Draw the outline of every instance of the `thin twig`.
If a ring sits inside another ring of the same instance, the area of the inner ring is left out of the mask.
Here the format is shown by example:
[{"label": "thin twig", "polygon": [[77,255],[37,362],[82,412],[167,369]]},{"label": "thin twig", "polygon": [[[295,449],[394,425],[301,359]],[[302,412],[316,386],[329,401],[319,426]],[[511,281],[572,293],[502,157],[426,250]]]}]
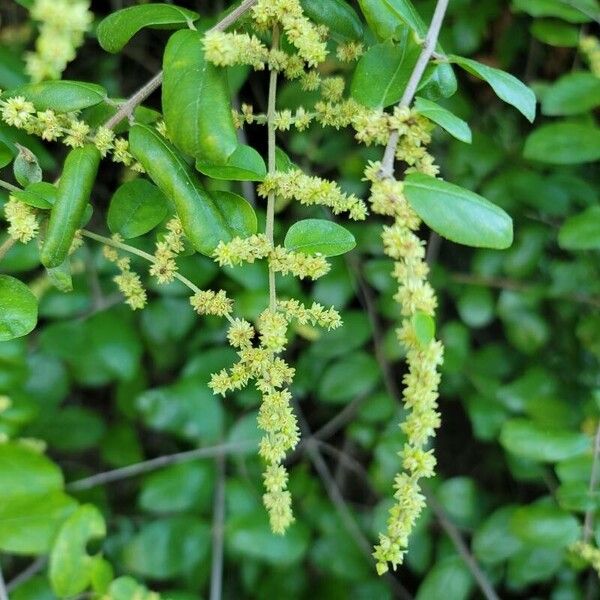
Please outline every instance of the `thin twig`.
[{"label": "thin twig", "polygon": [[70,491],[79,491],[86,490],[110,483],[134,477],[168,466],[190,462],[206,458],[213,458],[223,454],[234,453],[247,453],[255,451],[255,444],[249,443],[227,443],[211,447],[202,448],[159,457],[117,469],[98,474],[66,484],[66,489]]},{"label": "thin twig", "polygon": [[463,539],[457,527],[450,521],[441,505],[437,501],[431,494],[426,492],[428,504],[435,514],[440,525],[444,530],[452,542],[455,548],[470,571],[477,583],[484,597],[488,600],[500,600],[489,580],[487,576],[482,570]]},{"label": "thin twig", "polygon": [[20,585],[28,581],[44,569],[47,563],[47,557],[39,557],[8,583],[6,587],[7,592],[11,592]]},{"label": "thin twig", "polygon": [[[597,488],[600,478],[600,423],[599,423],[596,431],[594,449],[594,454],[591,475],[589,485],[589,495],[592,496]],[[584,543],[588,543],[592,536],[593,532],[594,520],[595,512],[594,508],[589,508],[585,514],[583,537]]]},{"label": "thin twig", "polygon": [[[273,175],[276,170],[276,129],[275,125],[278,76],[277,70],[271,69],[270,73],[268,99],[267,116],[268,144],[268,171],[269,175]],[[274,218],[276,197],[274,191],[268,193],[265,235],[272,247],[274,244]],[[276,282],[274,270],[269,265],[269,305],[271,310],[274,311],[276,307]],[[272,49],[277,50],[279,46],[280,34],[278,26],[276,24],[273,28],[272,39]]]},{"label": "thin twig", "polygon": [[[136,92],[125,102],[121,105],[119,109],[103,126],[107,128],[112,129],[122,121],[127,118],[131,117],[136,107],[149,97],[162,84],[163,76],[162,70]],[[253,6],[257,0],[245,0],[237,8],[232,11],[207,32],[223,31],[233,24]]]},{"label": "thin twig", "polygon": [[9,237],[0,245],[0,261],[2,260],[9,251],[14,245],[15,244],[15,240],[13,238]]},{"label": "thin twig", "polygon": [[[400,102],[398,106],[405,107],[409,107],[413,100],[426,68],[435,50],[443,21],[448,6],[449,0],[438,0],[430,26],[423,44],[422,50],[413,70]],[[400,136],[399,130],[395,129],[391,133],[390,138],[386,147],[380,173],[382,178],[392,178],[394,174],[394,165],[396,152]]]},{"label": "thin twig", "polygon": [[5,584],[1,566],[0,564],[0,600],[9,600],[8,595],[7,589]]},{"label": "thin twig", "polygon": [[3,188],[10,192],[18,192],[22,190],[18,187],[10,183],[3,180],[0,180],[0,188]]},{"label": "thin twig", "polygon": [[214,495],[213,521],[212,532],[212,556],[210,590],[210,600],[221,600],[222,596],[223,567],[224,559],[224,534],[225,512],[225,489],[226,467],[225,455],[221,453],[216,457],[217,474],[217,478]]}]

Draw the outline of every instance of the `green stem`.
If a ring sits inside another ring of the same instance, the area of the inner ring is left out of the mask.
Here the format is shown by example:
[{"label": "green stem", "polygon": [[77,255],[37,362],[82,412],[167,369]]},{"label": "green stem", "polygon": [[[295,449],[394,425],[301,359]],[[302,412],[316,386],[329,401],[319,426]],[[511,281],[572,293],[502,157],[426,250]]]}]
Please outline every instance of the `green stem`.
[{"label": "green stem", "polygon": [[0,180],[0,188],[3,188],[11,192],[16,192],[23,191],[18,187],[3,180]]},{"label": "green stem", "polygon": [[[272,69],[270,75],[267,116],[268,140],[268,171],[269,175],[273,175],[276,170],[276,133],[275,124],[276,102],[278,75],[277,71]],[[273,247],[274,245],[274,225],[275,203],[275,193],[271,192],[268,196],[267,204],[266,227],[265,233],[268,240]],[[276,309],[276,287],[275,272],[269,267],[269,303],[271,311]],[[280,35],[279,28],[276,24],[273,28],[272,41],[272,48],[276,50],[279,46]]]},{"label": "green stem", "polygon": [[3,259],[10,249],[14,246],[15,242],[14,238],[8,237],[0,246],[0,261]]}]

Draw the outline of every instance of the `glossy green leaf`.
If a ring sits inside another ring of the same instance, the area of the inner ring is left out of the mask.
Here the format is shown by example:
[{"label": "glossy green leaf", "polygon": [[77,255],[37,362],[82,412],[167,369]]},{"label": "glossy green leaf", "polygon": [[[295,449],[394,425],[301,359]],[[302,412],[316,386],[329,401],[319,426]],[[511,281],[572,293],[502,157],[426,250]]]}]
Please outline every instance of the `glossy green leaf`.
[{"label": "glossy green leaf", "polygon": [[474,585],[474,581],[471,573],[461,558],[457,556],[451,556],[437,562],[434,567],[430,570],[420,586],[415,600],[430,600],[434,598],[446,598],[456,600],[467,600],[470,596]]},{"label": "glossy green leaf", "polygon": [[420,54],[421,48],[414,40],[411,33],[406,32],[399,45],[390,40],[373,46],[362,56],[357,65],[351,84],[351,96],[360,103],[370,108],[382,108],[397,103],[400,99],[405,89]]},{"label": "glossy green leaf", "polygon": [[410,174],[405,180],[405,193],[412,207],[426,224],[443,237],[460,244],[478,247],[504,249],[509,247],[513,240],[512,219],[501,209],[475,193],[460,187],[432,177],[420,174]]},{"label": "glossy green leaf", "polygon": [[501,429],[500,442],[505,449],[515,455],[541,462],[557,462],[583,453],[590,447],[590,440],[586,435],[566,429],[555,429],[541,426],[531,420],[516,418],[507,421]]},{"label": "glossy green leaf", "polygon": [[564,2],[560,0],[513,0],[512,4],[515,9],[523,11],[534,17],[557,17],[573,23],[582,23],[590,21],[593,18],[600,19],[600,12],[595,0],[570,0],[570,2]]},{"label": "glossy green leaf", "polygon": [[600,249],[600,206],[591,206],[582,212],[570,217],[562,226],[559,231],[558,242],[561,248],[569,250],[587,250]]},{"label": "glossy green leaf", "polygon": [[7,145],[0,141],[0,169],[6,166],[12,162],[13,158],[13,153]]},{"label": "glossy green leaf", "polygon": [[92,557],[87,554],[86,546],[89,541],[104,537],[106,533],[106,527],[103,517],[96,507],[88,504],[80,506],[62,525],[50,553],[49,568],[49,575],[53,590],[60,597],[74,596],[87,589],[91,581],[91,567],[93,563]]},{"label": "glossy green leaf", "polygon": [[[174,203],[187,237],[198,251],[210,256],[220,241],[228,242],[238,233],[231,223],[245,221],[251,209],[245,201],[219,203],[208,194],[195,173],[173,147],[153,129],[142,125],[134,125],[130,132],[131,152],[142,164],[150,177],[162,192]],[[251,223],[247,229],[252,229]]]},{"label": "glossy green leaf", "polygon": [[435,324],[435,320],[429,315],[418,310],[412,317],[412,324],[414,328],[417,339],[421,347],[425,348],[434,340],[436,327]]},{"label": "glossy green leaf", "polygon": [[0,444],[0,487],[3,491],[0,501],[2,505],[11,503],[13,499],[27,495],[42,495],[63,489],[63,476],[58,466],[45,456],[25,446],[14,443]]},{"label": "glossy green leaf", "polygon": [[226,162],[222,165],[202,160],[196,160],[196,169],[205,175],[214,179],[240,181],[263,181],[267,173],[266,165],[261,155],[253,148],[247,145],[239,145]]},{"label": "glossy green leaf", "polygon": [[339,41],[358,40],[362,40],[364,34],[362,22],[352,7],[344,0],[301,0],[301,5],[305,14],[314,22],[320,24],[327,26],[333,37]]},{"label": "glossy green leaf", "polygon": [[49,210],[55,202],[58,194],[57,187],[47,182],[37,182],[28,185],[24,190],[20,190],[12,193],[14,196],[26,204],[30,206],[44,210]]},{"label": "glossy green leaf", "polygon": [[327,257],[340,255],[348,252],[356,246],[356,241],[353,235],[345,228],[332,221],[320,219],[307,219],[294,223],[287,232],[284,243],[285,247],[289,250],[311,254],[319,254]]},{"label": "glossy green leaf", "polygon": [[444,129],[454,137],[459,140],[470,144],[472,140],[472,135],[469,125],[464,121],[443,107],[436,103],[421,97],[416,97],[414,106],[417,112],[434,122]]},{"label": "glossy green leaf", "polygon": [[111,199],[107,217],[107,223],[112,233],[120,234],[125,240],[141,236],[153,229],[163,221],[169,211],[165,195],[154,185],[145,179],[139,178],[125,183],[118,188]]},{"label": "glossy green leaf", "polygon": [[457,64],[471,74],[486,81],[492,88],[498,97],[507,103],[518,109],[530,122],[534,121],[536,113],[536,97],[532,90],[514,76],[504,71],[489,66],[474,60],[454,55],[447,57],[451,62]]},{"label": "glossy green leaf", "polygon": [[593,125],[565,121],[550,123],[542,126],[533,131],[526,139],[524,151],[525,158],[551,164],[576,164],[593,162],[600,159],[600,128]]},{"label": "glossy green leaf", "polygon": [[517,508],[511,518],[510,524],[512,533],[525,543],[545,547],[566,547],[579,538],[581,529],[579,522],[574,516],[552,504],[543,502]]},{"label": "glossy green leaf", "polygon": [[230,95],[228,88],[226,71],[205,60],[201,37],[196,31],[184,30],[172,35],[166,47],[163,62],[162,106],[169,137],[180,150],[197,159],[211,164],[224,165],[238,146],[237,133],[233,123]]},{"label": "glossy green leaf", "polygon": [[14,498],[10,501],[0,500],[0,551],[17,554],[34,555],[46,554],[50,549],[60,526],[74,511],[77,506],[77,502],[60,491],[54,491],[43,494],[27,494]]},{"label": "glossy green leaf", "polygon": [[58,80],[27,84],[5,93],[3,97],[21,96],[32,103],[38,111],[51,110],[61,113],[65,113],[77,111],[96,105],[106,100],[107,96],[106,90],[100,85],[79,81]]},{"label": "glossy green leaf", "polygon": [[367,22],[372,30],[381,40],[385,40],[397,33],[399,26],[404,25],[408,26],[421,37],[424,37],[428,27],[419,14],[410,0],[359,0],[359,4]]},{"label": "glossy green leaf", "polygon": [[158,3],[151,3],[143,5],[133,6],[115,12],[104,19],[97,28],[98,41],[104,50],[113,53],[119,52],[137,32],[146,27],[162,29],[174,29],[187,26],[200,17],[197,13],[174,5]]},{"label": "glossy green leaf", "polygon": [[[369,393],[373,390],[379,381],[381,376],[376,360],[368,354],[362,351],[349,354],[328,366],[319,383],[319,397],[322,402],[328,404],[344,404]],[[352,378],[348,377],[349,372],[353,374]]]},{"label": "glossy green leaf", "polygon": [[151,475],[144,481],[138,501],[140,508],[151,513],[165,514],[187,511],[199,512],[208,509],[212,503],[212,495],[214,484],[214,467],[208,462],[193,462],[169,467]]},{"label": "glossy green leaf", "polygon": [[143,526],[140,532],[127,543],[123,550],[123,564],[129,571],[154,580],[167,580],[181,574],[188,573],[198,568],[208,557],[210,549],[210,527],[200,519],[182,516],[163,519],[153,521]]},{"label": "glossy green leaf", "polygon": [[309,547],[310,537],[308,528],[302,523],[294,523],[284,536],[274,534],[271,530],[265,513],[261,511],[235,517],[228,521],[226,531],[226,545],[229,551],[245,559],[251,559],[274,566],[284,567],[298,563],[305,555]]},{"label": "glossy green leaf", "polygon": [[543,114],[551,116],[573,115],[583,113],[595,108],[600,105],[600,79],[591,73],[585,72],[573,72],[565,75],[552,84],[542,95],[542,110]]},{"label": "glossy green leaf", "polygon": [[19,151],[13,163],[13,171],[15,178],[20,185],[24,187],[42,180],[42,171],[37,158],[34,153],[24,146],[17,145]]},{"label": "glossy green leaf", "polygon": [[514,505],[507,505],[500,508],[490,515],[476,531],[473,538],[473,551],[478,560],[487,564],[497,564],[503,562],[520,550],[524,544],[513,532],[510,526],[513,515],[516,509]]},{"label": "glossy green leaf", "polygon": [[533,37],[546,44],[557,47],[576,47],[579,42],[579,29],[575,26],[555,20],[535,20],[531,26],[531,32]]},{"label": "glossy green leaf", "polygon": [[31,332],[37,324],[38,310],[37,299],[26,285],[19,280],[7,275],[0,275],[0,342],[24,336]]}]

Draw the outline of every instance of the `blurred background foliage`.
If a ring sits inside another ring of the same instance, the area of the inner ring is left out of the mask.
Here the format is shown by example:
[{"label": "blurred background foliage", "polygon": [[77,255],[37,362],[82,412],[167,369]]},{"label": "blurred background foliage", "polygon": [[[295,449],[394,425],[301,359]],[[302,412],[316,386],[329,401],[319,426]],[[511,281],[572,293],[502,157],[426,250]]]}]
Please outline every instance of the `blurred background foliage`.
[{"label": "blurred background foliage", "polygon": [[[600,79],[578,48],[582,36],[597,33],[598,5],[590,0],[452,0],[441,39],[444,49],[507,70],[534,87],[542,112],[534,125],[498,100],[484,82],[460,73],[458,94],[439,102],[470,123],[474,141],[468,146],[437,128],[433,150],[446,179],[478,192],[507,210],[515,220],[515,244],[507,252],[468,249],[430,235],[429,257],[440,302],[438,330],[446,346],[441,399],[443,425],[435,444],[440,474],[429,486],[430,505],[413,536],[406,564],[393,577],[376,577],[369,548],[384,523],[402,439],[398,388],[403,374],[402,355],[392,331],[398,315],[389,261],[382,255],[377,222],[353,226],[360,250],[334,260],[332,273],[309,288],[282,277],[281,290],[342,308],[345,327],[306,344],[319,334],[311,329],[297,329],[291,351],[297,374],[294,390],[305,439],[289,462],[297,522],[285,537],[272,536],[261,502],[261,466],[255,452],[258,394],[248,390],[221,400],[206,387],[210,375],[233,361],[221,322],[191,312],[186,290],[176,283],[160,288],[147,280],[153,295],[146,311],[134,315],[123,305],[112,283],[113,267],[103,259],[99,247],[88,245],[76,253],[74,291],[66,295],[50,287],[40,269],[36,243],[14,246],[2,261],[0,271],[27,279],[40,297],[40,327],[28,338],[0,343],[0,393],[11,397],[12,406],[0,414],[0,431],[9,437],[41,438],[69,482],[85,479],[70,492],[78,500],[95,504],[105,516],[109,530],[102,548],[118,574],[128,574],[172,600],[205,598],[210,580],[213,521],[224,506],[225,598],[381,599],[401,597],[458,600],[481,597],[465,556],[475,558],[500,597],[575,600],[600,597],[597,574],[569,553],[568,546],[580,538],[585,512],[598,509],[600,492],[589,493],[593,441],[600,415],[600,213],[598,197],[600,142],[594,111],[600,104]],[[64,77],[100,82],[114,98],[129,95],[158,70],[168,33],[145,30],[119,56],[106,55],[90,34]],[[303,168],[340,181],[346,190],[366,195],[362,174],[366,159],[379,159],[379,152],[357,146],[349,132],[313,129],[283,135],[280,143]],[[246,318],[255,318],[267,301],[266,274],[258,264],[222,272],[209,260],[194,254],[181,260],[180,271],[201,286],[215,283],[231,292]],[[15,2],[1,1],[0,88],[10,87],[26,80],[20,57],[36,33],[24,9]],[[0,517],[1,565],[8,582],[34,561],[11,547],[15,525]],[[138,464],[151,458],[225,444],[226,452],[145,472]],[[119,168],[105,164],[95,192],[96,223],[101,223],[113,189],[128,175]],[[38,572],[10,593],[15,600],[53,599],[42,563]],[[237,99],[265,107],[265,81],[239,72]],[[37,155],[50,177],[56,174],[64,150],[35,142]],[[281,91],[280,108],[310,105],[311,97],[289,82]],[[28,516],[58,519],[64,507],[46,496],[43,507],[28,506]],[[213,17],[223,3],[188,0],[178,3]],[[95,1],[91,7],[98,18],[133,2]],[[85,477],[133,465],[133,471],[105,483]],[[281,227],[297,218],[296,208],[288,207],[277,216]],[[250,143],[264,150],[261,129],[248,128]],[[417,9],[428,19],[435,2],[416,1]],[[0,139],[12,134],[2,125]],[[594,536],[600,544],[600,519]]]}]

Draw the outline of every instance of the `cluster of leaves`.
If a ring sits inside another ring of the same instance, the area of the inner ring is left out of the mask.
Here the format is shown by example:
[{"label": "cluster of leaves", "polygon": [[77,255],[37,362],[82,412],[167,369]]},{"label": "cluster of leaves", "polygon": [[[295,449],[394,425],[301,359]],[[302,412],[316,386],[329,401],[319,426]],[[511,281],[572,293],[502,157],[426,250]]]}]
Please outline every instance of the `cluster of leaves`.
[{"label": "cluster of leaves", "polygon": [[[287,353],[297,372],[292,387],[304,440],[287,461],[296,519],[284,537],[272,534],[261,500],[263,463],[255,453],[262,435],[256,426],[260,395],[248,387],[219,398],[210,391],[211,376],[238,361],[222,320],[192,311],[189,288],[223,290],[235,301],[235,316],[255,323],[271,301],[268,262],[221,267],[210,258],[218,244],[265,231],[266,205],[253,189],[270,171],[261,119],[268,109],[262,76],[241,65],[219,69],[195,53],[200,35],[220,20],[210,2],[131,6],[102,20],[62,79],[31,84],[21,60],[39,32],[27,12],[36,2],[24,0],[8,10],[0,40],[1,179],[9,191],[0,201],[11,229],[0,236],[0,566],[16,600],[67,598],[86,592],[120,600],[156,597],[183,600],[217,594],[216,553],[225,552],[224,597],[347,598],[470,598],[484,579],[501,596],[579,600],[597,593],[596,575],[575,543],[600,544],[600,528],[592,518],[600,500],[593,483],[593,442],[600,416],[600,306],[598,174],[591,166],[600,156],[600,133],[593,111],[600,105],[599,48],[592,35],[600,14],[595,0],[453,0],[432,63],[426,71],[413,108],[437,126],[430,149],[445,181],[415,172],[403,184],[412,208],[431,230],[428,258],[439,300],[437,333],[446,347],[439,407],[445,421],[435,446],[440,468],[425,490],[430,501],[412,534],[405,565],[387,578],[376,577],[370,547],[385,526],[405,435],[397,424],[407,416],[399,400],[404,356],[393,330],[399,312],[389,258],[384,257],[379,219],[339,227],[323,206],[298,206],[279,196],[273,236],[290,255],[329,256],[330,272],[314,283],[277,275],[278,296],[338,308],[345,326],[325,332],[308,323],[293,325]],[[348,96],[367,117],[399,102],[415,67],[435,3],[400,0],[302,0],[306,16],[331,30],[330,56],[318,70],[324,80],[331,71],[347,82]],[[275,169],[282,174],[302,170],[340,182],[334,198],[367,197],[364,166],[381,158],[381,148],[358,146],[353,129],[327,127],[323,96],[301,79],[282,80],[276,106],[281,118]],[[135,108],[132,126],[114,121],[123,94],[144,85],[143,69],[164,66],[162,101]],[[145,311],[131,313],[114,287],[114,278],[140,272]],[[179,215],[187,238],[162,264],[155,248],[171,234],[173,214]],[[231,105],[260,107],[241,133],[235,131]],[[52,140],[76,147],[62,168],[62,147],[38,140],[52,111]],[[433,320],[417,313],[413,324],[423,344],[435,337]],[[534,129],[499,97],[533,121],[536,99],[510,72],[528,81],[543,114]],[[128,263],[111,262],[95,240],[132,255]],[[339,46],[355,49],[357,62],[337,60]],[[300,108],[316,122],[298,127]],[[77,233],[83,226],[90,242],[80,246]],[[149,259],[163,279],[147,276]],[[68,214],[57,209],[58,198],[67,198]],[[29,106],[15,116],[15,97]],[[14,120],[32,115],[28,130]],[[175,255],[176,277],[165,276]]]}]

